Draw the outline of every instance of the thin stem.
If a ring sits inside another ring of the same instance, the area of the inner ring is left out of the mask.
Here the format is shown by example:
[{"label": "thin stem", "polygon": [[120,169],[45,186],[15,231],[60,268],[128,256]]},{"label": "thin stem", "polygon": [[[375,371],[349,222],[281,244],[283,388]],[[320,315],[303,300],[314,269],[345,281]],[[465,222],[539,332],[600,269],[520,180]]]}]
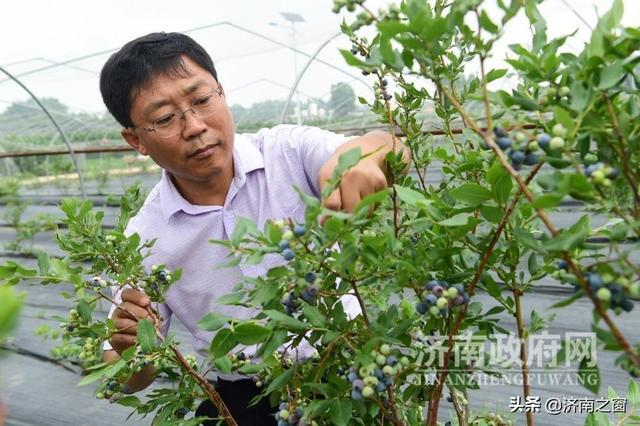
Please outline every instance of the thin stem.
[{"label": "thin stem", "polygon": [[[521,366],[523,377],[523,393],[526,401],[528,400],[531,393],[530,379],[527,355],[527,350],[521,303],[521,291],[514,283],[513,287],[513,291],[515,303],[515,316],[517,324],[518,334],[520,345],[520,354]],[[533,410],[526,410],[527,426],[533,426],[534,424]]]},{"label": "thin stem", "polygon": [[448,386],[451,397],[452,403],[458,419],[459,426],[467,426],[467,421],[465,413],[460,403],[459,403],[455,389],[451,386]]}]

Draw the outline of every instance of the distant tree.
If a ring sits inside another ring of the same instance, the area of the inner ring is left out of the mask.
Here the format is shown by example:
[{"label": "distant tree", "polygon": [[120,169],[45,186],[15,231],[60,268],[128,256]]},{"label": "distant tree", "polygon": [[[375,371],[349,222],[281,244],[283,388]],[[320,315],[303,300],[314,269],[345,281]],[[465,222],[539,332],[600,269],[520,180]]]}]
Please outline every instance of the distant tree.
[{"label": "distant tree", "polygon": [[356,107],[355,103],[356,97],[354,91],[349,84],[342,82],[331,85],[331,95],[328,106],[334,116],[341,117],[349,114],[354,111]]},{"label": "distant tree", "polygon": [[[39,115],[43,113],[41,109],[33,99],[29,99],[25,101],[16,101],[9,105],[2,115],[7,117],[30,116]],[[56,98],[43,97],[38,100],[52,113],[59,113],[68,114],[68,106],[65,105]]]}]

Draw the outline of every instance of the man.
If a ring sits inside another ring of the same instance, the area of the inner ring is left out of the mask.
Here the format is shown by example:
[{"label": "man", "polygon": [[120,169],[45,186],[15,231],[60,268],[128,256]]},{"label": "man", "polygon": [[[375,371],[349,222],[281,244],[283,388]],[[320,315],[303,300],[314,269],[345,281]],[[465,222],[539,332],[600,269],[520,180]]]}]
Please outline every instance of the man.
[{"label": "man", "polygon": [[[233,121],[223,88],[210,57],[203,48],[186,35],[175,33],[153,33],[129,42],[108,60],[101,73],[100,88],[106,107],[123,127],[122,136],[139,154],[150,156],[163,170],[162,178],[149,195],[139,213],[128,223],[127,234],[137,232],[143,240],[158,239],[144,265],[148,270],[152,264],[164,264],[170,269],[183,268],[182,279],[171,287],[158,311],[163,321],[163,333],[167,332],[171,315],[175,315],[192,334],[194,346],[199,352],[206,352],[213,334],[198,329],[197,323],[207,312],[214,311],[241,318],[252,316],[252,310],[216,304],[217,298],[230,291],[243,276],[256,276],[264,273],[273,265],[268,262],[252,267],[242,265],[222,270],[212,268],[227,256],[225,248],[208,243],[209,239],[225,239],[232,233],[237,217],[249,217],[260,227],[269,219],[291,218],[298,222],[304,220],[304,205],[293,189],[294,185],[318,197],[337,164],[340,154],[359,146],[364,153],[373,153],[344,175],[341,186],[323,202],[330,209],[352,211],[360,199],[387,186],[385,156],[392,148],[391,136],[382,132],[374,132],[347,141],[341,136],[311,127],[280,126],[263,130],[255,135],[236,135]],[[118,329],[124,329],[105,343],[104,360],[115,360],[127,348],[135,344],[137,319],[147,317],[148,296],[131,289],[113,295],[116,301],[139,318],[133,318],[123,310],[112,307],[110,315]],[[248,409],[247,402],[259,392],[247,377],[232,376],[219,378],[218,389],[239,424],[276,424],[267,401]],[[146,388],[154,379],[154,369],[150,365],[131,379],[127,386],[131,392]],[[200,407],[197,414],[215,416],[215,411],[205,405]]]}]

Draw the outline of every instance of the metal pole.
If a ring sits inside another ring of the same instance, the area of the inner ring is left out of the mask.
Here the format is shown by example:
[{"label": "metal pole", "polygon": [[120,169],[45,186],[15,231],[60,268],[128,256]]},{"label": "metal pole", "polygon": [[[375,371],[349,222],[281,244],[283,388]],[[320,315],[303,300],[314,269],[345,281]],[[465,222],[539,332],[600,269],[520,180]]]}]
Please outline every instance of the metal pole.
[{"label": "metal pole", "polygon": [[343,34],[339,32],[332,36],[327,40],[311,55],[309,59],[301,71],[297,76],[293,86],[292,86],[288,95],[287,100],[283,109],[281,113],[280,119],[280,123],[284,123],[284,119],[293,97],[294,93],[296,93],[297,88],[302,77],[316,57],[321,51],[327,45],[334,39]]},{"label": "metal pole", "polygon": [[[294,77],[298,78],[297,77],[298,73],[297,68],[297,54],[295,50],[296,48],[296,37],[295,22],[292,21],[292,46],[294,50],[293,54],[294,60]],[[299,95],[296,89],[295,93],[297,108],[297,124],[302,126],[302,115],[300,99]]]},{"label": "metal pole", "polygon": [[87,199],[84,183],[83,175],[76,158],[75,153],[68,139],[60,126],[52,115],[44,105],[40,101],[37,96],[33,93],[19,80],[10,73],[0,66],[0,71],[1,71],[14,81],[29,94],[45,113],[52,122],[58,131],[67,147],[79,177],[81,193],[83,199]]}]

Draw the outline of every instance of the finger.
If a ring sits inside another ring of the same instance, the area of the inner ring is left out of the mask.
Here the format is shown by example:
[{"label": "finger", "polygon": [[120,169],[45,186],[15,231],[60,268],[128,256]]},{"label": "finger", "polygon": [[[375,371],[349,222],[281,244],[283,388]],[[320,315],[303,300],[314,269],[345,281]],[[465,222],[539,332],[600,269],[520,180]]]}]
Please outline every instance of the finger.
[{"label": "finger", "polygon": [[136,336],[127,334],[118,333],[113,335],[109,341],[113,348],[120,352],[124,349],[135,345],[136,341]]},{"label": "finger", "polygon": [[148,296],[141,292],[130,288],[126,288],[122,293],[122,302],[130,302],[134,304],[142,307],[146,307],[150,305],[150,300]]},{"label": "finger", "polygon": [[118,333],[129,334],[133,334],[133,335],[137,334],[137,321],[131,319],[125,318],[120,318],[114,321]]},{"label": "finger", "polygon": [[355,207],[361,198],[360,189],[360,185],[356,184],[352,182],[344,182],[340,187],[341,196],[342,200],[342,205],[343,209],[347,212],[352,213]]},{"label": "finger", "polygon": [[134,320],[150,317],[150,313],[144,308],[130,302],[124,302],[117,308],[114,314],[114,318],[130,318]]},{"label": "finger", "polygon": [[341,192],[339,188],[331,193],[323,202],[323,205],[327,208],[331,210],[337,211],[341,209],[342,207]]}]

